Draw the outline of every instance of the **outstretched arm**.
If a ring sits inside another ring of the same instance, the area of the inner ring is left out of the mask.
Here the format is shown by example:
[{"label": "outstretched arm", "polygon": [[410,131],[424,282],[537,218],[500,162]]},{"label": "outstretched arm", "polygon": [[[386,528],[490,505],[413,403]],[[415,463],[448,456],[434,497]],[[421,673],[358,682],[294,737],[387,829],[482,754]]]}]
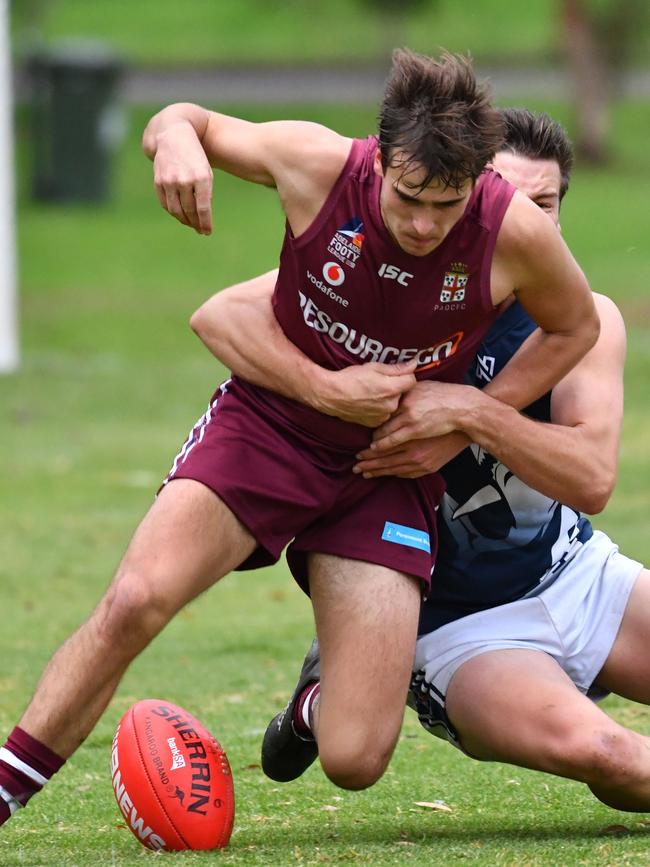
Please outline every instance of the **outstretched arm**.
[{"label": "outstretched arm", "polygon": [[178,220],[204,234],[211,233],[212,166],[252,182],[277,188],[288,220],[295,234],[300,234],[314,219],[345,163],[351,146],[350,140],[321,125],[299,121],[282,121],[254,123],[208,110],[192,103],[178,103],[167,107],[151,118],[144,131],[142,143],[144,152],[154,162],[154,183],[161,205]]},{"label": "outstretched arm", "polygon": [[309,406],[325,414],[373,428],[385,422],[397,408],[401,395],[415,385],[415,363],[396,365],[373,363],[351,366],[338,371],[327,370],[314,363],[284,335],[274,315],[271,302],[277,271],[273,271],[216,293],[194,313],[190,321],[191,327],[212,353],[235,373],[245,379]]},{"label": "outstretched arm", "polygon": [[[446,443],[476,442],[502,462],[525,483],[548,496],[591,514],[601,511],[605,507],[615,483],[623,405],[623,371],[626,343],[624,324],[619,311],[610,299],[597,294],[595,300],[601,323],[601,331],[597,343],[575,368],[553,389],[551,399],[551,424],[535,421],[473,387],[440,383],[420,383],[416,389],[427,388],[429,401],[434,401],[456,430],[456,434],[398,444],[392,443],[390,433],[382,437],[390,422],[376,433],[387,451],[367,450],[357,468],[369,476],[393,474],[415,477],[431,472]],[[405,404],[416,398],[416,391],[405,398]]]}]

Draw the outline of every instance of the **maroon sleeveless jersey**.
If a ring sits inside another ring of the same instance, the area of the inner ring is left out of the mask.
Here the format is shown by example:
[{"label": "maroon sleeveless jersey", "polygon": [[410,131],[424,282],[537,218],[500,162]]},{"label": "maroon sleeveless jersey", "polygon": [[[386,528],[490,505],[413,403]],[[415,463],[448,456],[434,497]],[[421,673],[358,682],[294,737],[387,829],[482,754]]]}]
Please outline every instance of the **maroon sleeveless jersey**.
[{"label": "maroon sleeveless jersey", "polygon": [[[287,226],[273,302],[276,317],[286,336],[316,363],[331,370],[372,361],[391,363],[417,358],[417,378],[461,382],[482,338],[498,314],[491,301],[490,282],[492,256],[502,220],[515,189],[494,172],[486,170],[477,181],[462,217],[435,250],[422,258],[405,253],[391,237],[381,218],[379,198],[382,179],[372,169],[378,141],[374,135],[364,140],[354,140],[346,164],[312,225],[296,238]],[[343,448],[362,448],[370,439],[369,429],[330,417],[237,379],[236,385],[283,421]]]}]

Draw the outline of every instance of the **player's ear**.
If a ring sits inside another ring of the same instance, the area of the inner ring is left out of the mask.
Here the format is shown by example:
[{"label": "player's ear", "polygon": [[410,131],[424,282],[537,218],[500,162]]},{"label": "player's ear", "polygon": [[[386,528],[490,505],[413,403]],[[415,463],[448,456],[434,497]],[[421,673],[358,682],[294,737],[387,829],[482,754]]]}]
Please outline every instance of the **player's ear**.
[{"label": "player's ear", "polygon": [[373,166],[374,172],[379,176],[383,178],[384,172],[381,155],[381,151],[379,145],[376,150]]}]

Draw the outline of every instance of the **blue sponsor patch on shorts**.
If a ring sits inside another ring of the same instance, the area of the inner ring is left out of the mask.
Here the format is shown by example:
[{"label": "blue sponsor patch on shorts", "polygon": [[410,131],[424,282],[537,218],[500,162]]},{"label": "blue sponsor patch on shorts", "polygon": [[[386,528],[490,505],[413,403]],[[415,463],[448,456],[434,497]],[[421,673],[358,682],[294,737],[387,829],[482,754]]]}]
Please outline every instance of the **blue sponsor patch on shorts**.
[{"label": "blue sponsor patch on shorts", "polygon": [[386,521],[381,538],[389,542],[423,550],[429,553],[431,552],[430,539],[429,534],[424,531]]}]

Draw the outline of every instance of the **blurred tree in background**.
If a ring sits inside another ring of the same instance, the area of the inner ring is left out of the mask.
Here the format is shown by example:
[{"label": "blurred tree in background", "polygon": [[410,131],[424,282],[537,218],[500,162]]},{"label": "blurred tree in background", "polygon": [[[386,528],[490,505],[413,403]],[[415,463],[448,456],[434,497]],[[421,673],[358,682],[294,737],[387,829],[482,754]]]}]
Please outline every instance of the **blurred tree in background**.
[{"label": "blurred tree in background", "polygon": [[145,67],[166,74],[195,67],[203,70],[259,68],[263,75],[272,74],[274,66],[296,67],[296,76],[318,74],[318,67],[347,65],[353,77],[358,66],[386,69],[393,48],[404,46],[436,56],[441,46],[455,52],[472,54],[479,71],[498,72],[516,86],[521,78],[521,100],[531,98],[527,88],[533,83],[537,92],[558,87],[557,69],[564,71],[563,57],[573,88],[569,98],[575,119],[573,129],[579,156],[593,163],[605,162],[609,155],[610,115],[613,103],[619,98],[624,77],[634,64],[647,68],[650,55],[650,0],[526,0],[472,0],[471,4],[444,0],[266,0],[142,0],[11,0],[15,56],[20,60],[50,44],[71,38],[103,40],[134,67]]},{"label": "blurred tree in background", "polygon": [[575,144],[577,152],[582,158],[594,164],[605,163],[609,156],[608,135],[610,127],[612,103],[620,94],[623,73],[627,70],[637,47],[644,34],[648,18],[648,0],[560,0],[565,48],[574,85],[574,99],[576,123]]},{"label": "blurred tree in background", "polygon": [[458,3],[453,0],[312,0],[166,0],[26,0],[12,0],[13,30],[15,37],[28,19],[37,24],[39,40],[46,42],[73,37],[105,39],[131,63],[164,66],[297,64],[384,63],[391,52],[385,51],[387,41],[391,49],[403,43],[417,51],[435,55],[441,45],[458,53],[470,51],[477,60],[496,64],[542,64],[558,54],[554,6],[547,0],[474,0],[470,3]]},{"label": "blurred tree in background", "polygon": [[44,22],[46,13],[50,4],[50,0],[10,0],[9,8],[14,36],[21,40],[37,38]]},{"label": "blurred tree in background", "polygon": [[380,53],[387,57],[391,56],[393,49],[405,46],[407,42],[406,35],[406,24],[409,15],[425,6],[435,8],[439,6],[439,0],[399,0],[362,0],[363,4],[375,13],[380,23],[383,46]]}]

